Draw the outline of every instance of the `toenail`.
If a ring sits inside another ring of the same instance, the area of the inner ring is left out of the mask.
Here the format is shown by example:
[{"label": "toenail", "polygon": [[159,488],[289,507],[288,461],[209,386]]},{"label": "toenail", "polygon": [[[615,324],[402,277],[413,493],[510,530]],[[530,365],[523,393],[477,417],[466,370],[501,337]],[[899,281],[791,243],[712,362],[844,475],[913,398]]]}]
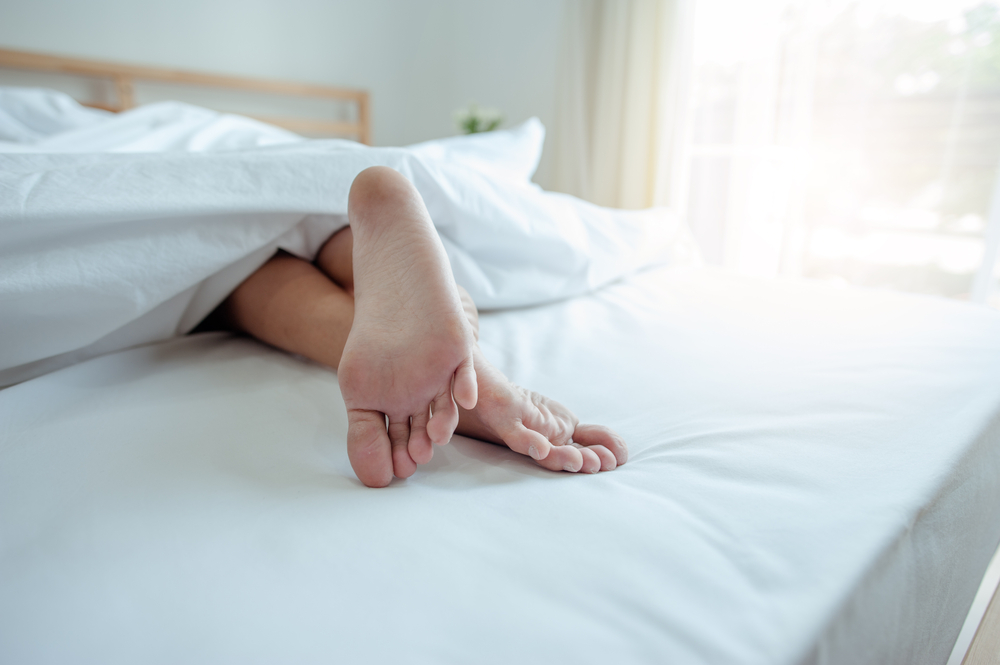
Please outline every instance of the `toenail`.
[{"label": "toenail", "polygon": [[579,470],[573,467],[575,466],[571,463],[567,463],[564,467],[564,471],[571,472],[575,473],[575,472]]},{"label": "toenail", "polygon": [[528,451],[529,455],[536,460],[541,459],[541,455],[535,445],[530,445]]}]

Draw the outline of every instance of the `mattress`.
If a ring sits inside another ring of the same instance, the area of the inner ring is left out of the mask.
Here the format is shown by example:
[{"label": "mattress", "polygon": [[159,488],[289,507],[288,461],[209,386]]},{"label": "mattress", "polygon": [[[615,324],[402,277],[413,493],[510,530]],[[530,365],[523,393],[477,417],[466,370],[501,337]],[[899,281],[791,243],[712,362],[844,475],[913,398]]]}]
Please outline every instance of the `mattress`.
[{"label": "mattress", "polygon": [[630,443],[630,461],[614,471],[591,476],[548,473],[501,447],[457,437],[413,477],[380,490],[365,489],[352,473],[345,450],[346,416],[333,371],[248,340],[223,334],[195,335],[105,355],[0,391],[0,662],[133,663],[360,662],[455,663],[944,663],[1000,536],[1000,312],[956,302],[791,283],[739,280],[714,271],[675,268],[650,270],[582,298],[482,315],[482,348],[512,379],[570,405],[584,421],[612,426]]}]

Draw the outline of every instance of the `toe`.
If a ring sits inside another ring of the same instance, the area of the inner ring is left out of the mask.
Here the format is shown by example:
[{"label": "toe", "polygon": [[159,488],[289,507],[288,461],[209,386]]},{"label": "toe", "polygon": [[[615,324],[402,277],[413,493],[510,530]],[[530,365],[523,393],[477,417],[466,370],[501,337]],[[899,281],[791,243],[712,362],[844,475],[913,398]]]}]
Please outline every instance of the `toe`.
[{"label": "toe", "polygon": [[394,419],[390,416],[388,427],[388,435],[391,445],[393,469],[394,474],[400,478],[406,478],[412,475],[416,470],[416,464],[408,451],[408,441],[410,433],[409,417]]},{"label": "toe", "polygon": [[628,450],[624,440],[618,435],[608,428],[600,425],[578,424],[575,429],[573,436],[574,442],[587,446],[601,445],[606,448],[615,456],[617,465],[625,464],[628,458]]},{"label": "toe", "polygon": [[439,395],[433,400],[432,407],[433,412],[426,426],[427,433],[431,441],[437,445],[444,445],[450,440],[458,423],[458,410],[449,387],[447,391]]},{"label": "toe", "polygon": [[587,448],[591,451],[600,459],[600,471],[609,471],[614,470],[617,466],[617,459],[614,454],[603,445],[594,445]]},{"label": "toe", "polygon": [[407,448],[411,459],[417,464],[425,464],[429,462],[433,456],[433,445],[427,432],[427,428],[429,415],[427,411],[415,415],[411,418],[408,444]]},{"label": "toe", "polygon": [[370,487],[384,487],[390,483],[393,473],[393,463],[390,442],[386,431],[384,414],[374,411],[348,409],[348,434],[347,441],[349,458],[353,469],[361,482]]},{"label": "toe", "polygon": [[545,436],[533,430],[529,429],[519,422],[508,423],[507,428],[497,432],[503,442],[514,451],[531,457],[537,461],[546,459],[554,448]]},{"label": "toe", "polygon": [[552,446],[548,455],[543,459],[537,461],[538,464],[544,468],[554,471],[564,471],[572,473],[579,472],[583,466],[583,456],[580,449],[572,445],[566,445],[564,446]]},{"label": "toe", "polygon": [[581,452],[582,462],[579,472],[591,474],[599,472],[601,470],[602,464],[600,457],[591,448],[582,447],[577,449]]},{"label": "toe", "polygon": [[470,355],[457,369],[454,376],[454,382],[453,393],[455,401],[464,409],[471,410],[475,407],[478,401],[478,387],[477,378],[472,355]]}]

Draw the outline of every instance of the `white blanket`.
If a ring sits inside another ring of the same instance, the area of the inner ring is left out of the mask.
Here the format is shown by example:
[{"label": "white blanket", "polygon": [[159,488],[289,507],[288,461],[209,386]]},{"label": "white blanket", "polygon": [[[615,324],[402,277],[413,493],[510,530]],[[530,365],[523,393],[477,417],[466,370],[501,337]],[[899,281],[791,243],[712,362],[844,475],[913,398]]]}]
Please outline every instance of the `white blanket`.
[{"label": "white blanket", "polygon": [[[0,96],[0,150],[0,270],[0,387],[95,355],[188,332],[279,247],[310,259],[332,232],[346,224],[347,194],[356,174],[373,164],[393,167],[413,182],[424,199],[446,247],[456,279],[484,309],[536,304],[588,292],[648,265],[665,262],[678,235],[678,222],[667,210],[621,211],[601,208],[564,195],[544,192],[530,182],[545,133],[537,119],[495,136],[445,140],[406,148],[369,148],[347,140],[310,141],[251,120],[176,103],[153,104],[118,116],[88,115],[51,92],[6,90]],[[76,112],[71,121],[38,122],[38,115]],[[37,127],[56,127],[48,135]]]}]

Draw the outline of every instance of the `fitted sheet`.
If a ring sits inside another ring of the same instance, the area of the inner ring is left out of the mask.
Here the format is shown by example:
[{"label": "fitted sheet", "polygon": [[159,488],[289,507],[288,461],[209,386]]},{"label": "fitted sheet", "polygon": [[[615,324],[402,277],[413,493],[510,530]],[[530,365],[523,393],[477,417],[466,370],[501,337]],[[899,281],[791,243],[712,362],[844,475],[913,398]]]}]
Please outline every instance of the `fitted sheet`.
[{"label": "fitted sheet", "polygon": [[346,417],[334,372],[246,339],[217,334],[191,336],[107,355],[0,391],[0,662],[327,662],[945,663],[1000,534],[1000,314],[984,308],[934,299],[733,278],[706,270],[657,269],[572,301],[482,315],[482,348],[514,380],[565,402],[584,420],[613,426],[630,444],[630,461],[613,472],[589,476],[549,473],[501,447],[457,437],[413,477],[380,490],[365,489],[352,474],[345,450]]}]

